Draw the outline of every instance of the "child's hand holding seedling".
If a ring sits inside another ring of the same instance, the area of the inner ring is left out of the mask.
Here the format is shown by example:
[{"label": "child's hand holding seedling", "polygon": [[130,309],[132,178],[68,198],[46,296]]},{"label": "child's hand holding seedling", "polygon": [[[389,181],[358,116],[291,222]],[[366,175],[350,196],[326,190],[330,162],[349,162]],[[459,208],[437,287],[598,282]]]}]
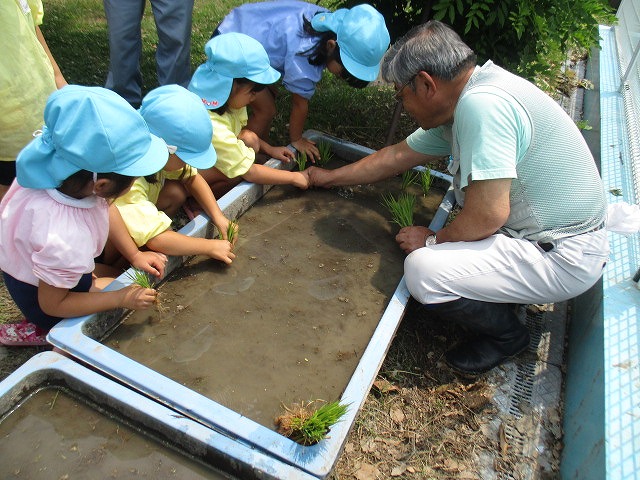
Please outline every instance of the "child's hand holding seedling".
[{"label": "child's hand holding seedling", "polygon": [[155,304],[160,310],[160,301],[158,293],[154,288],[154,283],[146,272],[137,268],[133,268],[125,271],[125,275],[131,280],[133,284],[121,290],[123,296],[122,303],[125,308],[137,310],[138,309],[146,309]]}]

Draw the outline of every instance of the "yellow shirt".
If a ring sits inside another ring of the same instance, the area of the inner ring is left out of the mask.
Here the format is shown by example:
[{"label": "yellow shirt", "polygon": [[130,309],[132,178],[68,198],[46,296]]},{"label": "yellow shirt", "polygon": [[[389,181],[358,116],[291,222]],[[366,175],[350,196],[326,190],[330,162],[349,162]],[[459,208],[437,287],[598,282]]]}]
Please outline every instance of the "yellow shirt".
[{"label": "yellow shirt", "polygon": [[166,180],[176,180],[189,178],[197,174],[197,169],[186,167],[175,171],[160,171],[157,175],[158,179],[157,183],[150,183],[143,177],[137,178],[128,192],[116,199],[114,203],[119,211],[130,235],[138,247],[145,245],[148,241],[168,229],[171,225],[172,221],[164,212],[157,209],[156,203]]},{"label": "yellow shirt", "polygon": [[243,141],[238,139],[237,136],[246,125],[248,120],[248,116],[246,106],[239,109],[230,109],[222,115],[209,111],[213,127],[213,137],[212,142],[217,154],[217,159],[215,167],[228,178],[234,178],[244,175],[254,163],[255,159],[255,151],[251,148],[246,146]]},{"label": "yellow shirt", "polygon": [[56,88],[54,71],[48,56],[37,38],[35,27],[43,22],[43,8],[41,0],[1,0],[0,5],[0,87],[0,103],[2,110],[0,117],[0,161],[14,161],[22,148],[33,139],[33,131],[43,128],[43,113],[47,98]]}]

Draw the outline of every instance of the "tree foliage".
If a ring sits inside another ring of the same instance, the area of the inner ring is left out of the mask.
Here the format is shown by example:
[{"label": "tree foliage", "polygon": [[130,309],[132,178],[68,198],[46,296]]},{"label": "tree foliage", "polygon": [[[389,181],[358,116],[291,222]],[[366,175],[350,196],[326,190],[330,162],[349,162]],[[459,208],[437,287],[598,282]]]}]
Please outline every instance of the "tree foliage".
[{"label": "tree foliage", "polygon": [[[609,24],[615,21],[613,11],[606,0],[435,0],[417,1],[369,0],[371,4],[381,12],[385,18],[393,41],[404,34],[412,27],[429,19],[437,19],[451,26],[477,54],[481,64],[488,59],[537,83],[548,90],[555,88],[555,82],[568,51],[585,51],[598,44],[598,24],[603,23]],[[357,0],[330,0],[323,3],[335,8],[349,7],[362,2]]]}]

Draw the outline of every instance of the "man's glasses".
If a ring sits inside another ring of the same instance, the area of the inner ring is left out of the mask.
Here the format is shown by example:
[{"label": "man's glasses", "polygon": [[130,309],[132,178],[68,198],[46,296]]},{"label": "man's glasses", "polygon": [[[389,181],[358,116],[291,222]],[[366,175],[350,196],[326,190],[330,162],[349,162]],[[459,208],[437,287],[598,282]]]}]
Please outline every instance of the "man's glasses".
[{"label": "man's glasses", "polygon": [[413,82],[417,76],[415,73],[412,77],[399,88],[397,90],[394,95],[395,100],[397,101],[401,101],[402,99],[401,95],[403,90]]}]

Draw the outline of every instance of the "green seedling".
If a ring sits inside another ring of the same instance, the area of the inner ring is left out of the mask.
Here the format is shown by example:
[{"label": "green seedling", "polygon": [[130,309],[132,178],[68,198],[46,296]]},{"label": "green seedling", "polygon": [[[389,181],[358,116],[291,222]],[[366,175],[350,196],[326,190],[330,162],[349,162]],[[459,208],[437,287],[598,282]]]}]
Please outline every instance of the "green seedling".
[{"label": "green seedling", "polygon": [[392,222],[400,226],[401,228],[413,225],[413,212],[416,200],[415,195],[404,192],[399,194],[398,198],[394,197],[391,193],[382,194],[382,205],[388,209],[392,216]]},{"label": "green seedling", "polygon": [[330,143],[326,141],[318,141],[317,146],[320,155],[318,160],[315,162],[318,166],[322,167],[329,163],[332,160],[333,156],[332,148]]},{"label": "green seedling", "polygon": [[423,196],[427,196],[431,187],[433,180],[433,176],[430,169],[428,167],[420,172],[420,176],[419,181],[423,194]]},{"label": "green seedling", "polygon": [[404,191],[408,189],[411,185],[416,184],[420,181],[420,172],[415,170],[411,169],[402,173],[401,180],[401,190]]},{"label": "green seedling", "polygon": [[[155,289],[155,282],[151,278],[148,273],[140,269],[136,268],[132,268],[125,271],[125,275],[131,280],[133,284],[137,285],[143,288]],[[160,292],[157,292],[155,300],[155,304],[157,311],[161,312],[165,312],[169,309],[163,306]]]},{"label": "green seedling", "polygon": [[336,401],[334,402],[325,404],[316,410],[311,409],[313,402],[294,404],[291,408],[284,406],[285,412],[284,414],[276,418],[275,422],[278,428],[278,432],[283,435],[302,445],[313,445],[324,439],[332,426],[338,422],[343,417],[349,407]]},{"label": "green seedling", "polygon": [[236,235],[239,227],[237,222],[233,220],[229,222],[227,230],[227,239],[229,242],[233,244],[236,239]]},{"label": "green seedling", "polygon": [[307,160],[308,160],[306,152],[299,151],[296,156],[295,160],[298,166],[299,171],[301,171],[305,170],[307,164]]},{"label": "green seedling", "polygon": [[153,289],[155,285],[148,274],[144,271],[137,268],[133,268],[125,271],[125,275],[132,281],[132,283],[144,288]]}]

